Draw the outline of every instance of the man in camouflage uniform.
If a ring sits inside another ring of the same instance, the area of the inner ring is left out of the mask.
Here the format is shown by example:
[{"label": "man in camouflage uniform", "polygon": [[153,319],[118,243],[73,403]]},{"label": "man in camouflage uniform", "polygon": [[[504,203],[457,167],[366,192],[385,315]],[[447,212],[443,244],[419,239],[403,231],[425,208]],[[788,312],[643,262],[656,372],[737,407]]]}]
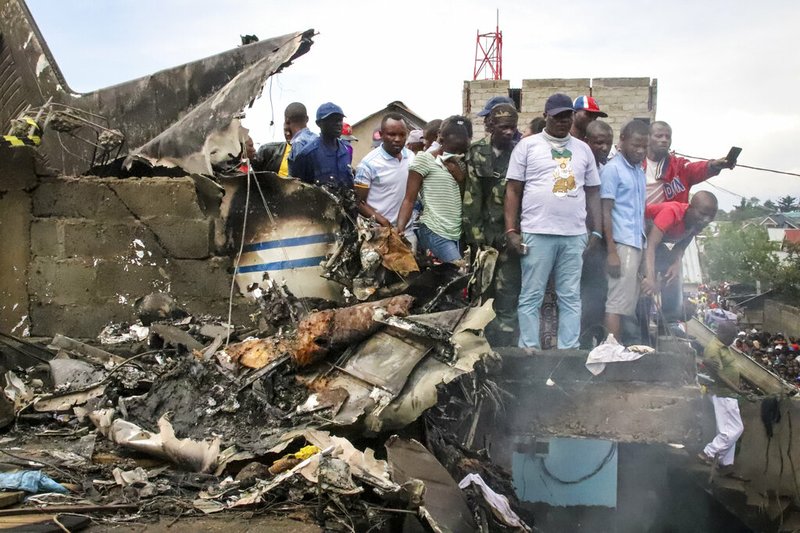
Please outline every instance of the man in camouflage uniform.
[{"label": "man in camouflage uniform", "polygon": [[517,305],[521,282],[520,257],[509,255],[504,244],[504,203],[506,183],[506,172],[508,167],[518,123],[518,113],[512,104],[501,103],[492,108],[487,119],[487,130],[491,135],[473,143],[467,154],[468,174],[466,178],[463,211],[465,241],[471,247],[490,246],[499,251],[493,288],[494,306],[497,317],[488,327],[486,333],[488,340],[498,345],[516,345],[515,334],[517,326]]}]

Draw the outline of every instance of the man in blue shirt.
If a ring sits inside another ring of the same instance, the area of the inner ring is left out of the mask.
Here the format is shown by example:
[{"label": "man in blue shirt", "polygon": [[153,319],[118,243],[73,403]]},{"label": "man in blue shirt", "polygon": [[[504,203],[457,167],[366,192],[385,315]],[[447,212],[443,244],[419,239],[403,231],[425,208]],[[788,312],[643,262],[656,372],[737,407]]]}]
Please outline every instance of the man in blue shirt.
[{"label": "man in blue shirt", "polygon": [[611,160],[601,171],[601,198],[605,239],[608,253],[606,262],[608,281],[605,321],[607,331],[620,340],[621,316],[634,316],[638,297],[640,264],[645,243],[644,216],[646,197],[646,178],[641,165],[647,151],[649,132],[648,125],[642,121],[632,120],[625,125],[620,133],[619,155]]},{"label": "man in blue shirt", "polygon": [[285,120],[284,125],[284,131],[289,133],[288,141],[291,147],[288,157],[289,171],[291,176],[291,166],[294,160],[294,155],[300,152],[308,143],[317,138],[317,135],[308,129],[307,124],[309,119],[306,108],[302,103],[297,102],[293,102],[286,107],[284,115]]},{"label": "man in blue shirt", "polygon": [[307,183],[352,188],[353,184],[353,175],[351,165],[351,156],[344,142],[339,138],[342,132],[344,113],[338,105],[329,102],[321,105],[318,109],[316,115],[316,123],[320,129],[320,136],[306,144],[298,153],[293,153],[294,159],[290,164],[290,174]]}]

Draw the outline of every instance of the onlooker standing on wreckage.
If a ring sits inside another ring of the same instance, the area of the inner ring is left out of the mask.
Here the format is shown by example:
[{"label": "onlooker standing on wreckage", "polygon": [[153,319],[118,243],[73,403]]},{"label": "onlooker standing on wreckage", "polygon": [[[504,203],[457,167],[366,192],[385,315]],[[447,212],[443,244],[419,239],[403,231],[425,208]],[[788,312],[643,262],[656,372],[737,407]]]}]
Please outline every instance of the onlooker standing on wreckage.
[{"label": "onlooker standing on wreckage", "polygon": [[[668,285],[675,282],[679,276],[683,253],[693,238],[715,218],[718,207],[717,199],[711,192],[701,191],[693,196],[690,203],[668,202],[646,206],[645,217],[651,226],[647,234],[647,248],[645,254],[645,276],[642,282],[642,289],[645,294],[654,294],[662,283]],[[663,242],[675,243],[671,250],[658,246]],[[661,273],[661,280],[657,277]]]},{"label": "onlooker standing on wreckage", "polygon": [[359,212],[366,217],[374,217],[379,224],[389,227],[396,227],[401,204],[405,196],[410,163],[414,160],[414,154],[405,146],[408,133],[408,128],[401,114],[389,113],[382,118],[381,129],[382,144],[368,153],[358,165],[354,182],[354,187],[358,203]]},{"label": "onlooker standing on wreckage", "polygon": [[421,190],[423,209],[417,234],[419,245],[423,250],[428,250],[438,259],[443,262],[459,262],[462,258],[459,245],[462,228],[462,193],[466,172],[465,164],[461,160],[469,147],[471,135],[471,124],[468,119],[462,116],[451,116],[443,122],[439,136],[441,140],[441,146],[432,152],[421,152],[416,155],[413,162],[410,166],[407,187],[398,218],[398,232],[404,233],[411,217],[413,208]]},{"label": "onlooker standing on wreckage", "polygon": [[486,134],[491,134],[491,129],[489,125],[489,114],[494,107],[500,104],[506,104],[514,106],[513,100],[507,96],[496,96],[489,99],[482,110],[477,113],[476,115],[483,118],[484,129]]},{"label": "onlooker standing on wreckage", "polygon": [[545,121],[544,117],[539,116],[532,119],[526,128],[525,132],[523,133],[523,137],[534,135],[540,133],[544,130],[545,125]]},{"label": "onlooker standing on wreckage", "polygon": [[290,142],[292,137],[292,133],[287,124],[284,124],[284,142],[279,142],[265,143],[261,145],[252,161],[253,168],[258,171],[266,171],[275,172],[280,177],[285,178],[289,178],[288,161],[291,154],[292,147]]},{"label": "onlooker standing on wreckage", "polygon": [[[606,250],[602,244],[588,249],[584,255],[584,261],[581,278],[581,299],[582,303],[581,326],[581,337],[580,348],[589,350],[595,346],[595,342],[602,343],[605,338],[605,306],[608,289],[607,278],[602,274],[606,269]],[[608,161],[608,157],[613,143],[613,130],[609,124],[600,120],[596,120],[589,123],[587,127],[587,142],[594,156],[599,172]]]},{"label": "onlooker standing on wreckage", "polygon": [[307,126],[309,119],[306,108],[302,103],[297,102],[293,102],[286,107],[284,115],[284,130],[285,136],[288,129],[289,138],[288,142],[290,146],[287,159],[290,175],[295,176],[291,172],[291,164],[294,159],[294,155],[298,153],[309,143],[319,137],[309,130]]},{"label": "onlooker standing on wreckage", "polygon": [[582,141],[586,142],[587,128],[591,122],[599,118],[605,118],[609,116],[601,110],[595,98],[585,95],[576,98],[573,104],[573,108],[575,112],[571,129],[570,134],[574,137]]},{"label": "onlooker standing on wreckage", "polygon": [[714,409],[717,433],[714,439],[698,454],[698,459],[707,464],[712,464],[717,459],[721,473],[729,474],[733,466],[735,454],[735,446],[744,429],[736,395],[748,396],[741,388],[740,375],[735,365],[734,357],[729,348],[735,339],[737,326],[731,321],[721,323],[713,340],[704,348],[703,363],[714,373],[715,384],[708,386]]},{"label": "onlooker standing on wreckage", "polygon": [[508,345],[512,342],[517,325],[517,308],[520,285],[520,269],[519,256],[505,247],[504,205],[506,182],[506,176],[518,123],[518,114],[513,104],[501,103],[492,108],[487,118],[487,126],[490,136],[475,142],[471,145],[467,155],[467,176],[463,204],[463,213],[465,240],[468,245],[476,246],[487,245],[497,249],[500,254],[496,263],[493,294],[496,318],[487,329],[487,338],[500,345]]},{"label": "onlooker standing on wreckage", "polygon": [[602,167],[608,163],[608,157],[613,145],[613,128],[607,123],[600,120],[596,120],[589,123],[586,129],[586,142],[589,146],[595,158],[598,169],[602,169]]},{"label": "onlooker standing on wreckage", "polygon": [[[647,180],[647,205],[673,201],[688,204],[691,187],[719,174],[725,168],[732,169],[736,164],[723,158],[709,161],[692,162],[669,153],[672,141],[672,128],[667,122],[657,121],[651,124],[647,158],[644,163]],[[683,292],[681,271],[677,270],[676,281],[667,286],[662,293],[662,308],[665,318],[670,322],[683,320]],[[659,253],[667,253],[666,248]]]},{"label": "onlooker standing on wreckage", "polygon": [[439,148],[440,145],[438,141],[440,129],[443,121],[440,119],[435,119],[427,122],[423,129],[423,136],[424,142],[423,151],[431,152]]},{"label": "onlooker standing on wreckage", "polygon": [[349,154],[351,161],[353,156],[354,149],[351,142],[358,142],[358,138],[354,135],[351,125],[347,123],[343,123],[340,138],[345,144],[347,150]]},{"label": "onlooker standing on wreckage", "polygon": [[554,271],[559,313],[558,348],[578,348],[581,315],[580,286],[583,253],[587,245],[587,213],[591,230],[591,246],[598,246],[602,237],[599,193],[600,179],[592,152],[585,143],[574,138],[569,134],[573,116],[572,100],[566,94],[555,94],[547,99],[544,112],[547,125],[542,133],[525,138],[514,148],[508,170],[504,213],[508,246],[521,255],[522,283],[518,309],[520,332],[519,347],[540,347],[539,330],[540,308],[549,276]]},{"label": "onlooker standing on wreckage", "polygon": [[342,131],[344,115],[343,110],[337,105],[329,102],[321,105],[318,109],[316,115],[316,122],[321,132],[319,136],[304,146],[297,152],[293,152],[290,161],[290,174],[307,183],[352,188],[353,184],[353,178],[351,164],[351,157],[344,142],[340,138]]},{"label": "onlooker standing on wreckage", "polygon": [[425,143],[424,139],[423,130],[413,130],[409,132],[407,141],[406,142],[406,147],[414,154],[416,154],[424,149],[424,145]]},{"label": "onlooker standing on wreckage", "polygon": [[644,216],[646,197],[646,186],[644,172],[641,165],[647,151],[649,127],[646,123],[634,119],[626,124],[621,131],[618,155],[601,170],[601,194],[603,226],[607,251],[606,267],[608,288],[605,310],[605,324],[607,332],[614,335],[617,340],[621,340],[621,317],[626,316],[635,316],[639,290],[639,272],[645,240]]},{"label": "onlooker standing on wreckage", "polygon": [[707,161],[690,162],[683,158],[669,153],[672,141],[672,128],[667,122],[657,121],[650,124],[650,134],[647,157],[644,163],[647,180],[647,203],[651,204],[669,201],[688,203],[691,187],[719,174],[722,169],[733,169],[736,163],[728,162],[725,158]]}]

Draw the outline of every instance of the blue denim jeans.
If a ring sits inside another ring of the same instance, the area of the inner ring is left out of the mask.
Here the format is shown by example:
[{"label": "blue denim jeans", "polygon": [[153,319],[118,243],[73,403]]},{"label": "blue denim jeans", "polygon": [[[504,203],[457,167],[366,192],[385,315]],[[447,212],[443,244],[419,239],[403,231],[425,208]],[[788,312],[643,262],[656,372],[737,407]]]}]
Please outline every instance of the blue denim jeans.
[{"label": "blue denim jeans", "polygon": [[528,253],[521,258],[522,279],[518,310],[520,331],[519,348],[540,348],[539,326],[540,320],[540,310],[550,274],[554,271],[555,285],[559,315],[557,348],[562,349],[579,348],[581,310],[580,283],[583,263],[582,255],[587,243],[587,235],[569,236],[523,233],[522,238],[528,249]]},{"label": "blue denim jeans", "polygon": [[459,242],[442,237],[431,230],[422,223],[417,230],[417,235],[419,242],[419,250],[428,250],[438,259],[443,262],[454,262],[462,258],[459,248]]}]

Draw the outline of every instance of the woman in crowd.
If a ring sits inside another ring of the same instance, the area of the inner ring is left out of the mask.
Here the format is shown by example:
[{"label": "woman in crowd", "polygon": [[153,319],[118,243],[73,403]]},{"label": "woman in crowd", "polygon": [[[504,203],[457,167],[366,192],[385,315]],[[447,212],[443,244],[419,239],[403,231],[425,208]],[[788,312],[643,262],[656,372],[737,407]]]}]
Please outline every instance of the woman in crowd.
[{"label": "woman in crowd", "polygon": [[414,204],[420,194],[423,208],[417,233],[421,249],[428,251],[441,262],[458,263],[462,258],[459,244],[462,228],[462,197],[466,170],[463,160],[464,155],[469,147],[472,131],[471,122],[464,116],[452,116],[444,121],[439,134],[440,146],[431,152],[419,152],[410,166],[405,197],[401,206],[398,218],[398,231],[402,234],[405,230],[413,211]]}]

